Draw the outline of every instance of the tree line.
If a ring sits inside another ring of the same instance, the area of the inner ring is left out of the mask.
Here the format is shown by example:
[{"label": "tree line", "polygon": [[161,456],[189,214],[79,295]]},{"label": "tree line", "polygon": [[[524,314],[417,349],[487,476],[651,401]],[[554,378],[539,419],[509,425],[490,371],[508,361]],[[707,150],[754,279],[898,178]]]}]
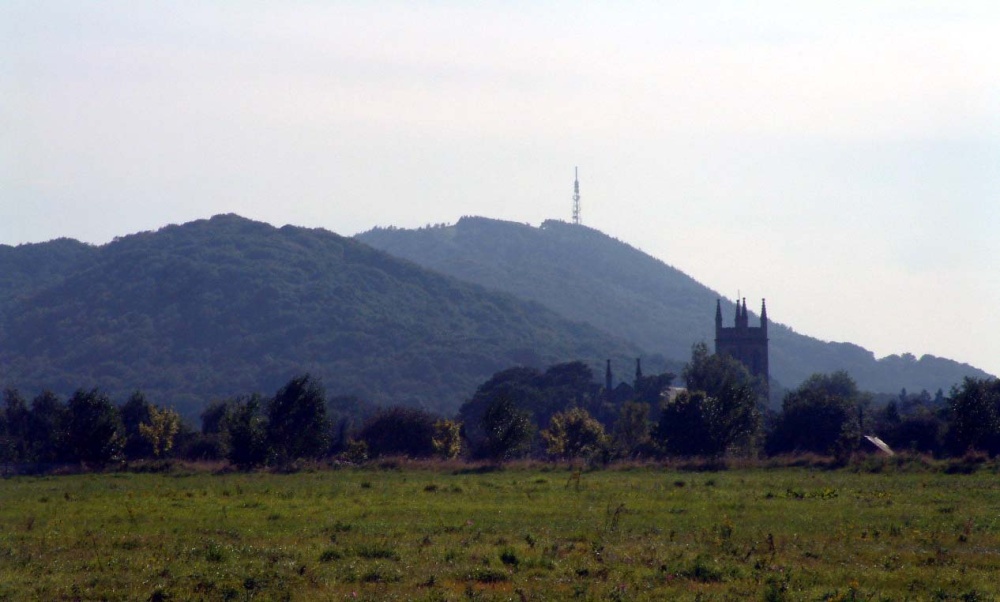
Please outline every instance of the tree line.
[{"label": "tree line", "polygon": [[862,435],[876,434],[895,449],[939,456],[961,455],[973,449],[993,455],[1000,453],[1000,380],[967,378],[947,395],[901,392],[897,398],[882,400],[860,390],[848,373],[816,374],[785,395],[780,412],[768,410],[761,393],[765,388],[736,359],[710,354],[705,344],[697,344],[681,375],[685,388],[672,388],[677,375],[666,373],[644,376],[638,370],[634,382],[609,391],[594,382],[592,370],[581,362],[558,364],[543,370],[519,366],[493,374],[451,418],[403,406],[376,408],[353,396],[327,396],[321,384],[307,373],[293,378],[270,396],[254,394],[213,402],[202,412],[200,429],[191,428],[173,409],[150,403],[140,391],[118,405],[98,389],[76,391],[66,402],[46,391],[28,401],[16,390],[6,389],[0,411],[0,464],[42,469],[73,463],[93,467],[156,459],[226,460],[236,467],[283,466],[305,459],[333,458],[353,462],[384,456],[502,461],[522,457],[603,462],[641,458],[751,456],[811,453],[845,459],[865,444]]}]

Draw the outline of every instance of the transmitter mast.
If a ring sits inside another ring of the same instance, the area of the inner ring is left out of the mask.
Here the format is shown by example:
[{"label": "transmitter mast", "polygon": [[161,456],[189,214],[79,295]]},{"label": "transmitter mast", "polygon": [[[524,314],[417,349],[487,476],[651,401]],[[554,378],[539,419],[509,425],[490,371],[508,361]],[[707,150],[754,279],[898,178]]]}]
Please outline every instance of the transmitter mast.
[{"label": "transmitter mast", "polygon": [[573,209],[572,214],[573,222],[576,226],[581,224],[580,211],[581,211],[580,204],[580,199],[578,175],[578,168],[574,167],[575,175],[573,201]]}]

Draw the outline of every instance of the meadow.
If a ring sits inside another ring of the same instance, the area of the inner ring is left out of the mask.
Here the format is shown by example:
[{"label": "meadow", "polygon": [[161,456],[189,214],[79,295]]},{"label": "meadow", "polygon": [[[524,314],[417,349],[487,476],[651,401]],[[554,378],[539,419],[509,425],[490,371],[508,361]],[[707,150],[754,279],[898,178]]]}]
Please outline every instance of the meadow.
[{"label": "meadow", "polygon": [[289,474],[180,471],[159,474],[119,472],[0,479],[0,600],[663,600],[993,600],[1000,563],[1000,479],[989,470],[963,475],[929,471],[877,473],[809,468],[748,468],[696,473],[660,467],[638,467],[579,472],[562,466],[526,465],[502,469],[389,462],[377,466],[304,471]]}]

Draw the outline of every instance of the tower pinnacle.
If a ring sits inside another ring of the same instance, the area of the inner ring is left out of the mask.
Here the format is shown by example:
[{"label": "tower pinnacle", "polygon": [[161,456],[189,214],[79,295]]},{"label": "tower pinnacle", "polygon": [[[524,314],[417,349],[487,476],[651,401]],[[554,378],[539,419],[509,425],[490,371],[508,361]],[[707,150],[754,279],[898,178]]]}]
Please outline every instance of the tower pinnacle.
[{"label": "tower pinnacle", "polygon": [[573,222],[576,226],[581,224],[580,211],[580,196],[579,192],[578,169],[576,166],[574,170],[575,175],[573,201]]},{"label": "tower pinnacle", "polygon": [[737,296],[735,307],[735,319],[732,327],[723,327],[722,322],[721,299],[717,299],[715,322],[715,352],[720,355],[727,355],[741,362],[753,376],[761,378],[762,394],[766,399],[769,395],[769,378],[768,321],[766,301],[761,299],[760,326],[749,326],[749,307],[746,298]]}]

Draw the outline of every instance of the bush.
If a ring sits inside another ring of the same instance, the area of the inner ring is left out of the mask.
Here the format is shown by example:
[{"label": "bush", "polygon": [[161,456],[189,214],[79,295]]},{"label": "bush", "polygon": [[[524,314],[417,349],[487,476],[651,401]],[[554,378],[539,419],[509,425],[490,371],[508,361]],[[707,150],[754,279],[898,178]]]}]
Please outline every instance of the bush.
[{"label": "bush", "polygon": [[393,407],[379,412],[365,423],[358,435],[358,439],[366,444],[368,455],[372,457],[395,455],[414,457],[429,457],[435,454],[434,438],[436,433],[435,424],[436,420],[432,415],[419,409],[399,407]]},{"label": "bush", "polygon": [[563,412],[558,412],[552,416],[549,428],[540,433],[546,445],[546,450],[551,456],[569,459],[583,456],[588,457],[606,448],[608,440],[602,424],[593,418],[584,408],[573,408]]}]

